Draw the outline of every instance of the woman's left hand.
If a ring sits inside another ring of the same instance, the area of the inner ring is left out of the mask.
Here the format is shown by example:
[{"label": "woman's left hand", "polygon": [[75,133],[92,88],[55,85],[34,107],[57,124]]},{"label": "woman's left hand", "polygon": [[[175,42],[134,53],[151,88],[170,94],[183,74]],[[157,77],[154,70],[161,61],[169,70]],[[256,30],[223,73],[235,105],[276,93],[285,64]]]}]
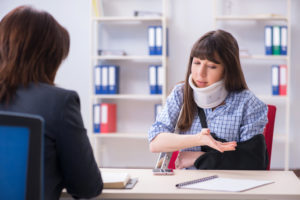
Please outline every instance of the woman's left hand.
[{"label": "woman's left hand", "polygon": [[193,166],[196,159],[200,156],[204,154],[206,152],[202,152],[196,151],[198,152],[188,151],[182,151],[184,152],[179,152],[178,156],[175,162],[175,165],[176,169],[180,169],[184,168],[191,167]]}]

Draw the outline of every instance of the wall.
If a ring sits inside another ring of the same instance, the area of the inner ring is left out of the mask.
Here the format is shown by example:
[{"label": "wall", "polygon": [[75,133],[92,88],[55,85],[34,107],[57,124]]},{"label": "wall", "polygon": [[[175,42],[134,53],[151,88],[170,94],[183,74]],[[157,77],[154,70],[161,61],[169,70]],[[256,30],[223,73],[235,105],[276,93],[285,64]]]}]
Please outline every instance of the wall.
[{"label": "wall", "polygon": [[[71,47],[69,56],[60,68],[57,75],[56,84],[62,87],[75,90],[79,93],[81,99],[82,113],[85,125],[89,130],[90,94],[91,87],[90,52],[90,23],[89,19],[90,15],[90,10],[88,0],[54,0],[50,1],[28,0],[11,0],[9,1],[0,1],[0,19],[9,11],[18,5],[27,4],[33,5],[37,8],[47,10],[64,26],[68,29],[71,37]],[[189,53],[194,42],[202,35],[213,28],[212,0],[169,0],[169,55],[168,82],[168,88],[170,91],[176,83],[184,79]],[[300,107],[298,103],[300,99],[300,93],[297,87],[300,83],[299,77],[300,71],[299,65],[300,61],[300,54],[299,50],[300,38],[296,36],[300,35],[300,26],[299,22],[300,16],[298,9],[300,6],[300,1],[292,0],[292,64],[293,66],[291,88],[292,93],[291,106],[291,139],[290,168],[300,168],[300,160],[299,156],[300,150],[300,145],[297,145],[300,140],[300,134],[298,134],[300,127],[299,119]],[[283,151],[284,153],[283,143],[279,141],[274,141],[272,163],[272,168],[283,168]],[[262,7],[270,7],[270,1],[259,1]],[[146,157],[139,161],[149,163]],[[249,8],[241,8],[241,12],[249,10]],[[274,11],[280,9],[275,3]],[[235,9],[234,4],[231,9]],[[111,165],[117,165],[115,162]],[[281,123],[280,121],[275,123]]]}]

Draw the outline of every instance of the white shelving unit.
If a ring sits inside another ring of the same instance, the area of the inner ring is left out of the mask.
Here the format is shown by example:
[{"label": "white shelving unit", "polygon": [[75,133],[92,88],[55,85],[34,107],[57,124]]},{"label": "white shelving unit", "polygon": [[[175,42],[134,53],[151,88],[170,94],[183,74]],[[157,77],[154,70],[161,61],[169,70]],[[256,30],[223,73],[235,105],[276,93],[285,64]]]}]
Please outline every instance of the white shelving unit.
[{"label": "white shelving unit", "polygon": [[[272,104],[278,106],[285,106],[285,112],[284,116],[280,116],[277,111],[276,118],[280,118],[280,123],[283,119],[286,123],[285,122],[284,134],[276,129],[276,122],[275,125],[273,141],[284,143],[285,148],[284,157],[284,169],[287,170],[289,169],[289,148],[290,140],[289,136],[290,132],[290,96],[291,92],[290,88],[291,82],[291,69],[292,67],[290,63],[291,47],[291,1],[289,0],[282,0],[286,8],[285,14],[245,14],[222,14],[222,11],[220,11],[220,5],[225,2],[226,3],[233,4],[233,1],[229,0],[224,1],[218,0],[214,0],[213,12],[214,14],[214,25],[215,29],[220,28],[221,25],[232,22],[243,22],[248,21],[253,22],[250,26],[260,25],[263,23],[276,23],[278,22],[283,23],[287,26],[288,30],[288,41],[287,45],[288,49],[287,52],[289,53],[285,56],[279,55],[263,55],[265,54],[240,55],[241,61],[246,60],[250,60],[262,62],[268,62],[268,64],[264,64],[265,67],[269,67],[273,64],[286,64],[288,69],[287,72],[287,96],[275,96],[267,94],[257,94],[258,97],[263,101],[268,104]],[[239,6],[243,6],[239,4],[250,4],[254,2],[249,1],[234,1]],[[264,37],[264,30],[260,30],[256,29],[250,31],[262,33]],[[242,68],[252,68],[251,63],[246,66],[242,64]],[[264,48],[264,40],[259,48]],[[234,29],[234,26],[240,26],[235,23],[232,28]],[[271,91],[271,82],[269,82],[270,86]],[[271,72],[265,75],[268,76]],[[243,29],[245,26],[243,23]],[[271,1],[275,3],[277,2]],[[223,6],[223,8],[227,6]]]},{"label": "white shelving unit", "polygon": [[[162,16],[144,17],[145,16],[138,17],[125,15],[121,15],[111,12],[106,15],[106,8],[114,10],[114,2],[123,3],[128,0],[119,1],[115,0],[97,0],[98,6],[103,6],[104,16],[96,16],[92,14],[91,19],[91,42],[92,46],[91,55],[91,68],[94,69],[95,65],[104,64],[114,64],[120,66],[120,83],[119,94],[113,95],[95,95],[94,90],[93,69],[91,76],[92,83],[91,96],[91,108],[94,103],[108,102],[117,104],[117,132],[101,134],[89,133],[90,138],[92,142],[96,159],[99,166],[104,167],[151,167],[155,165],[154,160],[148,163],[152,164],[142,163],[138,163],[128,157],[128,162],[125,161],[120,164],[115,164],[114,160],[120,160],[120,157],[116,157],[113,151],[118,151],[124,154],[123,158],[133,150],[135,154],[142,148],[138,145],[143,145],[144,157],[150,156],[153,160],[158,155],[150,153],[148,145],[147,132],[154,120],[154,104],[159,103],[164,104],[166,99],[167,83],[167,56],[166,52],[167,42],[166,38],[167,28],[167,0],[159,0],[153,1],[159,4]],[[161,25],[163,34],[162,55],[148,55],[148,26],[152,25]],[[148,66],[151,64],[157,64],[162,66],[162,94],[158,95],[153,95],[149,94],[148,74]],[[110,42],[120,41],[120,46],[126,50],[126,45],[127,35],[136,49],[129,50],[125,56],[101,56],[97,55],[97,51],[100,47],[107,49],[115,48],[116,44],[110,46]],[[148,9],[149,0],[138,0],[136,4],[142,6],[145,4],[144,11]],[[93,116],[91,109],[90,118],[90,127],[93,132]],[[135,141],[129,146],[121,146],[127,141]],[[127,5],[130,7],[135,4],[130,0]],[[131,37],[136,34],[137,42]],[[143,37],[141,33],[145,33],[143,39],[137,37]],[[113,143],[119,146],[111,145],[108,143]],[[108,159],[108,152],[112,152]],[[132,91],[128,89],[132,85]],[[128,34],[132,28],[133,32]],[[131,112],[136,112],[135,116]],[[127,10],[132,8],[123,8]],[[111,4],[107,6],[103,4]],[[93,8],[91,5],[92,11],[93,14]],[[105,28],[108,27],[108,32]],[[135,151],[134,146],[137,146]],[[118,150],[114,149],[121,148]]]}]

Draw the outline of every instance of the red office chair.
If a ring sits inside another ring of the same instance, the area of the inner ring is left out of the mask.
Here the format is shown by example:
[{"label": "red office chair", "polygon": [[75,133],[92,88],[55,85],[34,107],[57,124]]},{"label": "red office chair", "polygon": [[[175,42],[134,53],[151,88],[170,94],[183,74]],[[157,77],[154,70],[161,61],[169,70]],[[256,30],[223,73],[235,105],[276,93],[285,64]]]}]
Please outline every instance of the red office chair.
[{"label": "red office chair", "polygon": [[267,170],[270,170],[271,156],[272,149],[273,137],[274,127],[276,112],[276,106],[272,105],[268,105],[268,122],[265,127],[264,131],[263,135],[264,133],[267,149],[269,161],[268,165]]},{"label": "red office chair", "polygon": [[[267,170],[270,170],[271,156],[272,148],[273,136],[274,126],[276,111],[276,107],[273,105],[268,105],[268,112],[267,116],[268,118],[268,122],[265,127],[264,131],[263,135],[264,133],[267,149],[267,150],[269,161],[268,165]],[[169,169],[175,169],[175,162],[179,153],[179,151],[175,151],[172,155],[168,166]]]}]

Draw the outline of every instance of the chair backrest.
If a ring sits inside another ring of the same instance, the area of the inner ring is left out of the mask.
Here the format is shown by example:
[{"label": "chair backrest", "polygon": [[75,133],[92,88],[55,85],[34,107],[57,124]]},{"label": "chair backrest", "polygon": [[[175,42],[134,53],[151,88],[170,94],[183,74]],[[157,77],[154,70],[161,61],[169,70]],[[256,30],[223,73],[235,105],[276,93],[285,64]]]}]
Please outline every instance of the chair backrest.
[{"label": "chair backrest", "polygon": [[276,107],[273,105],[268,105],[268,122],[265,127],[264,131],[263,135],[264,133],[267,149],[269,161],[267,169],[268,170],[270,169],[271,157],[272,148],[273,138],[274,127],[275,121],[276,111]]},{"label": "chair backrest", "polygon": [[[270,169],[271,157],[272,148],[273,138],[274,127],[276,112],[276,107],[273,105],[268,105],[268,112],[267,116],[268,118],[268,122],[265,127],[263,134],[264,134],[267,148],[268,155],[269,161],[267,169],[268,170]],[[175,169],[175,162],[179,153],[179,151],[175,151],[172,155],[168,166],[169,169]]]},{"label": "chair backrest", "polygon": [[0,111],[0,186],[0,199],[20,199],[24,200],[35,199],[43,199],[43,163],[42,165],[43,157],[43,119],[39,116]]}]

